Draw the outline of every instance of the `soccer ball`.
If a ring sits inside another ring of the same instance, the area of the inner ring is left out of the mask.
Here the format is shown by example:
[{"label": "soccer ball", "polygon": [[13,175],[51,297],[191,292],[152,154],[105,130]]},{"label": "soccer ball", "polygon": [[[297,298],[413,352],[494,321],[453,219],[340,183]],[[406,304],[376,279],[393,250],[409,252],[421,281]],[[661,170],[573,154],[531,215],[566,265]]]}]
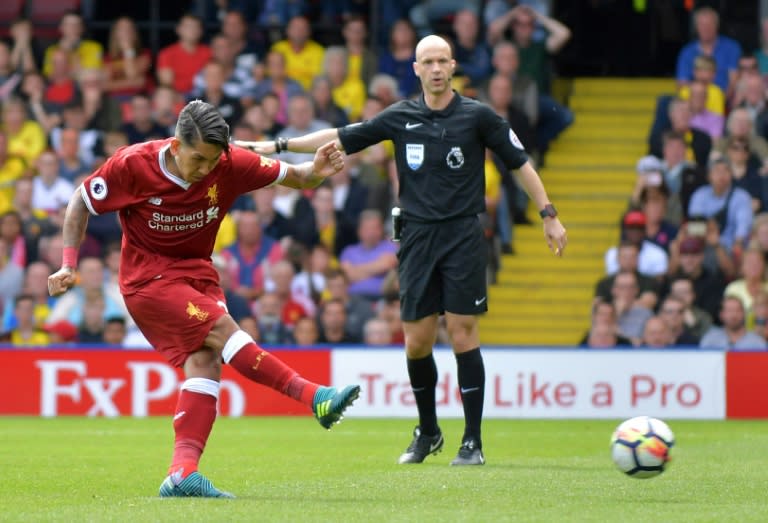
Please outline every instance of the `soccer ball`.
[{"label": "soccer ball", "polygon": [[618,469],[631,477],[644,479],[654,477],[662,473],[670,460],[670,450],[674,444],[674,436],[667,424],[660,420],[646,416],[640,416],[623,421],[612,434],[610,447],[612,458]]}]

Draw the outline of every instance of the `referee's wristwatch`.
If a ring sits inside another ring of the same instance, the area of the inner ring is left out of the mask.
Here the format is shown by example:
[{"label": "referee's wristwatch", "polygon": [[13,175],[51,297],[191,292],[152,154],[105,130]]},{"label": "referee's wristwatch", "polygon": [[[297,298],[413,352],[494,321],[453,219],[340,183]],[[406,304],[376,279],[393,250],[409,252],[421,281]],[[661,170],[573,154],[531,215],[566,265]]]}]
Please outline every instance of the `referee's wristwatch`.
[{"label": "referee's wristwatch", "polygon": [[539,211],[539,214],[542,219],[547,218],[553,218],[558,215],[557,211],[551,203],[547,203],[543,209]]}]

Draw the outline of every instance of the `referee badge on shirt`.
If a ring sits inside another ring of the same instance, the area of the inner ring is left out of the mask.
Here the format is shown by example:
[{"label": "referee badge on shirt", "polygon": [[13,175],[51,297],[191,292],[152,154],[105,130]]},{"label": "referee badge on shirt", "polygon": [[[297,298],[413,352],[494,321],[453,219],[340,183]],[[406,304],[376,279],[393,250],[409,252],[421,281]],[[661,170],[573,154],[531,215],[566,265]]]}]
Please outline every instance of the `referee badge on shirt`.
[{"label": "referee badge on shirt", "polygon": [[424,158],[424,144],[406,144],[406,160],[408,165],[412,170],[416,170],[422,165]]},{"label": "referee badge on shirt", "polygon": [[509,132],[509,139],[512,145],[517,148],[524,151],[524,147],[522,143],[512,129],[510,129]]},{"label": "referee badge on shirt", "polygon": [[457,169],[461,168],[464,164],[464,156],[462,151],[460,147],[456,146],[452,147],[446,157],[446,161],[449,168],[453,169]]}]

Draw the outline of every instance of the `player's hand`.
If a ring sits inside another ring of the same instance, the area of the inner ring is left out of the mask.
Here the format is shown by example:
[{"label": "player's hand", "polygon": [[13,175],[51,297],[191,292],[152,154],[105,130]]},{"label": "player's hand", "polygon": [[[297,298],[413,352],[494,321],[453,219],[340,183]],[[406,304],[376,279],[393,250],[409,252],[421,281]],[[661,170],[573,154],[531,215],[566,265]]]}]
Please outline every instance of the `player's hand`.
[{"label": "player's hand", "polygon": [[234,140],[234,145],[244,148],[261,155],[266,155],[275,154],[275,141],[250,141]]},{"label": "player's hand", "polygon": [[342,170],[344,166],[344,160],[343,155],[334,141],[327,143],[319,148],[316,152],[313,162],[313,170],[316,175],[325,178],[331,176]]},{"label": "player's hand", "polygon": [[558,256],[562,256],[565,248],[567,245],[567,236],[565,228],[562,225],[557,217],[550,218],[545,218],[543,225],[544,233],[547,244],[553,253]]},{"label": "player's hand", "polygon": [[50,295],[55,297],[60,295],[75,285],[77,279],[75,270],[69,267],[63,267],[48,277],[48,290]]}]

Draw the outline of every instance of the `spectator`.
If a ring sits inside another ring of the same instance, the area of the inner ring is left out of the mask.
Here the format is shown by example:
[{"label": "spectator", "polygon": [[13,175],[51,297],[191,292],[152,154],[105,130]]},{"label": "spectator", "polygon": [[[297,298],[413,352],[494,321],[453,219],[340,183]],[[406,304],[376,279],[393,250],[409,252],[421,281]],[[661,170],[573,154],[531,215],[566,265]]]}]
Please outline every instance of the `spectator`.
[{"label": "spectator", "polygon": [[[290,98],[288,106],[288,126],[278,133],[277,137],[289,139],[297,137],[323,129],[331,128],[329,123],[315,118],[313,105],[311,97],[305,94],[298,94]],[[306,161],[312,161],[313,153],[296,153],[287,151],[280,154],[280,160],[297,165]]]},{"label": "spectator", "polygon": [[66,320],[75,325],[81,325],[84,313],[83,306],[89,297],[99,293],[103,296],[105,305],[103,314],[104,318],[115,316],[130,317],[121,295],[105,283],[104,270],[104,264],[100,259],[92,257],[80,258],[78,272],[80,279],[79,284],[60,296],[49,316],[49,322],[55,322],[62,319]]},{"label": "spectator", "polygon": [[631,340],[619,334],[619,328],[618,326],[615,307],[611,301],[605,301],[598,299],[592,304],[591,323],[590,329],[585,334],[580,343],[580,346],[594,348],[605,347],[632,346]]},{"label": "spectator", "polygon": [[28,166],[33,165],[40,154],[45,148],[47,143],[47,138],[43,129],[36,121],[28,119],[24,102],[19,97],[10,97],[3,102],[2,121],[2,128],[7,138],[7,144],[8,154],[22,158]]},{"label": "spectator", "polygon": [[361,343],[361,339],[353,336],[347,332],[345,327],[347,322],[345,305],[339,300],[335,299],[331,299],[321,304],[319,317],[320,331],[319,343],[338,344]]},{"label": "spectator", "polygon": [[679,251],[679,265],[673,267],[670,273],[673,280],[682,277],[690,279],[692,283],[695,296],[693,303],[705,311],[713,318],[718,318],[720,303],[725,286],[725,279],[722,271],[718,268],[704,267],[705,241],[700,237],[686,237],[679,242],[679,247],[673,247],[672,252]]},{"label": "spectator", "polygon": [[60,176],[60,165],[59,160],[53,151],[44,151],[37,160],[37,174],[33,182],[33,191],[32,208],[44,212],[50,216],[58,211],[62,206],[66,206],[70,199],[74,190],[72,182]]},{"label": "spectator", "polygon": [[224,294],[226,304],[228,313],[237,321],[251,314],[251,308],[248,300],[240,294],[236,293],[232,286],[232,275],[230,270],[228,270],[227,261],[219,254],[212,255],[212,262],[214,267],[217,271],[219,278],[219,284]]},{"label": "spectator", "polygon": [[61,37],[58,42],[46,48],[43,65],[43,72],[46,77],[50,76],[53,69],[53,57],[56,51],[60,50],[65,51],[72,70],[76,72],[83,68],[102,68],[103,49],[101,45],[97,42],[83,38],[85,28],[82,17],[77,13],[73,11],[67,13],[62,17],[59,27]]},{"label": "spectator", "polygon": [[678,54],[676,69],[676,78],[679,86],[687,84],[693,79],[694,61],[698,55],[708,55],[713,57],[717,66],[714,82],[727,94],[730,90],[732,80],[735,76],[739,58],[742,54],[741,46],[738,42],[728,37],[718,34],[720,20],[717,11],[709,7],[701,7],[694,12],[694,23],[697,39],[684,46]]},{"label": "spectator", "polygon": [[60,104],[53,103],[48,101],[45,96],[47,84],[42,75],[36,72],[29,72],[24,75],[19,91],[19,95],[26,101],[28,112],[41,127],[46,134],[55,127],[61,124],[62,120],[61,113],[62,109]]},{"label": "spectator", "polygon": [[368,92],[369,100],[374,99],[379,100],[383,109],[402,99],[403,97],[397,78],[389,74],[379,73],[374,76],[370,82]]},{"label": "spectator", "polygon": [[750,239],[749,247],[756,247],[762,252],[767,264],[768,262],[768,212],[764,212],[754,216],[753,223]]},{"label": "spectator", "polygon": [[0,336],[0,341],[11,344],[15,347],[22,348],[28,347],[31,348],[45,346],[49,344],[50,340],[49,335],[37,326],[34,315],[34,298],[28,295],[21,295],[16,297],[14,303],[14,315],[17,320],[14,328]]},{"label": "spectator", "polygon": [[313,346],[319,344],[319,331],[317,323],[315,319],[310,317],[300,317],[297,321],[294,327],[293,336],[295,344],[302,347]]},{"label": "spectator", "polygon": [[122,123],[122,115],[120,103],[106,92],[105,76],[103,70],[93,69],[81,69],[78,78],[78,85],[82,99],[82,103],[85,119],[85,129],[97,129],[104,132],[118,131]]},{"label": "spectator", "polygon": [[663,300],[660,308],[658,318],[662,319],[669,330],[671,337],[669,344],[679,346],[698,346],[700,340],[698,336],[694,335],[685,323],[686,304],[680,299],[671,294]]},{"label": "spectator", "polygon": [[755,299],[759,294],[768,292],[768,283],[765,272],[766,268],[765,260],[761,251],[757,248],[747,248],[743,254],[740,271],[741,278],[733,281],[727,285],[724,291],[724,296],[732,296],[738,298],[743,305],[745,312],[747,327],[752,328],[754,324],[754,311],[753,307]]},{"label": "spectator", "polygon": [[0,215],[0,238],[6,242],[8,249],[8,257],[11,262],[25,269],[29,259],[26,250],[26,240],[25,240],[22,220],[20,214],[14,210],[10,210]]},{"label": "spectator", "polygon": [[[391,26],[390,32],[389,45],[387,49],[381,49],[379,56],[379,72],[389,75],[397,82],[399,94],[407,98],[418,92],[417,78],[413,73],[413,64],[415,60],[416,32],[409,21],[400,19]],[[373,91],[376,78],[373,78],[369,87],[374,96],[379,96],[377,92]]]},{"label": "spectator", "polygon": [[43,49],[41,48],[40,43],[34,36],[34,31],[31,23],[28,19],[22,18],[18,18],[11,23],[9,30],[12,42],[11,54],[10,59],[14,70],[24,73],[34,72],[38,70],[38,64],[42,62]]},{"label": "spectator", "polygon": [[105,304],[103,293],[101,289],[97,289],[85,293],[82,308],[82,319],[78,327],[78,342],[88,344],[101,344],[104,342],[103,335],[105,324],[104,312]]},{"label": "spectator", "polygon": [[[288,123],[289,112],[288,107],[291,99],[304,93],[303,87],[296,81],[287,76],[286,61],[285,56],[276,51],[272,51],[267,54],[265,61],[266,78],[255,87],[253,98],[261,103],[269,118],[282,125]],[[267,95],[273,96],[277,103],[277,109],[274,114],[270,114]]]},{"label": "spectator", "polygon": [[326,283],[329,299],[340,301],[344,305],[346,317],[345,331],[349,333],[354,339],[363,339],[364,335],[364,326],[367,321],[376,315],[374,308],[370,301],[358,295],[349,294],[349,281],[345,273],[338,269],[332,269],[326,275]]},{"label": "spectator", "polygon": [[759,172],[761,168],[761,163],[759,158],[755,155],[751,153],[748,141],[740,137],[729,137],[726,155],[727,160],[730,165],[733,176],[733,183],[735,187],[740,187],[749,193],[751,197],[752,207],[753,213],[758,213],[762,210],[768,208],[768,194],[764,194],[764,181]]},{"label": "spectator", "polygon": [[768,17],[763,17],[760,23],[760,48],[755,51],[754,55],[758,62],[759,73],[764,76],[768,76]]},{"label": "spectator", "polygon": [[111,317],[106,319],[102,336],[104,345],[119,347],[123,346],[127,333],[127,329],[125,319],[121,317]]},{"label": "spectator", "polygon": [[75,80],[80,69],[74,70],[70,61],[68,53],[62,49],[56,49],[51,55],[51,69],[48,75],[46,75],[46,85],[44,93],[44,100],[56,108],[60,109],[77,101],[79,95]]},{"label": "spectator", "polygon": [[180,19],[176,27],[176,33],[179,39],[176,43],[161,49],[158,54],[156,63],[157,79],[159,84],[173,87],[178,92],[184,94],[191,92],[193,85],[193,80],[195,76],[211,58],[212,54],[208,46],[200,43],[203,32],[202,20],[191,14],[184,14]]},{"label": "spectator", "polygon": [[410,10],[409,17],[419,36],[421,38],[435,32],[435,28],[442,23],[449,22],[459,10],[467,9],[476,14],[479,12],[480,4],[479,0],[419,0]]},{"label": "spectator", "polygon": [[345,111],[350,121],[359,121],[366,98],[366,88],[361,79],[349,75],[348,66],[348,55],[345,47],[339,46],[330,46],[325,52],[323,71],[331,83],[333,102]]},{"label": "spectator", "polygon": [[670,244],[678,234],[678,227],[666,219],[668,211],[669,191],[663,180],[662,172],[644,174],[640,177],[644,180],[645,185],[640,191],[638,203],[642,212],[646,218],[646,238],[663,249],[668,253]]},{"label": "spectator", "polygon": [[201,72],[203,89],[198,98],[213,105],[217,108],[227,123],[231,127],[240,120],[243,110],[239,98],[227,95],[223,88],[225,84],[225,73],[223,65],[220,62],[212,61],[205,65]]},{"label": "spectator", "polygon": [[695,80],[691,83],[689,88],[690,92],[689,101],[692,116],[690,123],[691,127],[701,131],[707,133],[713,142],[722,137],[724,131],[725,121],[723,114],[719,114],[714,112],[708,108],[707,99],[708,96],[706,86],[703,82]]},{"label": "spectator", "polygon": [[146,141],[150,139],[167,138],[167,130],[161,126],[154,120],[151,102],[148,96],[144,94],[138,94],[131,97],[130,108],[130,119],[123,124],[121,130],[126,136],[130,144],[134,144]]},{"label": "spectator", "polygon": [[[404,344],[405,340],[401,315],[400,312],[400,300],[398,295],[394,295],[386,294],[383,299],[378,301],[376,305],[376,317],[385,320],[389,325],[393,344],[398,345]],[[438,340],[446,340],[445,329],[439,325],[438,328]],[[446,343],[446,341],[440,341],[440,343]]]},{"label": "spectator", "polygon": [[[253,74],[253,68],[242,62],[238,62],[234,44],[226,35],[220,34],[214,37],[211,42],[212,61],[220,64],[222,73],[221,89],[226,96],[239,100],[242,105],[247,106],[253,103],[253,93],[256,83]],[[195,75],[193,82],[193,97],[200,97],[206,90],[207,78],[203,78],[206,73],[202,70]]]},{"label": "spectator", "polygon": [[[284,124],[287,117],[287,101],[284,105],[276,93],[270,91],[264,94],[259,100],[260,106],[262,107],[264,116],[264,123],[263,128],[266,135],[272,137],[276,136],[285,126]],[[281,117],[283,121],[278,121]],[[262,82],[258,85],[261,85],[265,82]],[[267,59],[269,62],[269,55]]]},{"label": "spectator", "polygon": [[20,84],[22,79],[22,73],[15,68],[12,59],[10,46],[5,41],[0,41],[0,101],[7,99],[17,88]]},{"label": "spectator", "polygon": [[107,51],[104,57],[104,69],[106,76],[105,91],[120,101],[127,101],[134,95],[150,90],[152,80],[150,72],[152,58],[150,50],[142,46],[141,40],[134,20],[126,16],[121,16],[115,20],[110,28]]},{"label": "spectator", "polygon": [[84,163],[83,159],[79,155],[80,133],[78,129],[71,128],[61,129],[57,153],[59,160],[59,176],[69,181],[74,183],[76,179],[84,175],[90,174],[90,166]]},{"label": "spectator", "polygon": [[86,165],[93,165],[96,161],[103,153],[103,146],[102,131],[98,129],[88,127],[88,121],[82,104],[78,103],[74,103],[65,107],[62,112],[62,126],[52,129],[50,133],[50,143],[56,151],[60,150],[62,129],[68,128],[79,130],[79,155]]},{"label": "spectator", "polygon": [[377,318],[371,318],[364,324],[364,334],[363,343],[368,346],[388,346],[392,345],[392,335],[388,324],[385,320]]},{"label": "spectator", "polygon": [[639,291],[637,279],[633,272],[618,272],[614,281],[612,289],[612,302],[616,311],[619,334],[631,340],[632,344],[636,346],[640,345],[645,323],[653,314],[651,310],[637,302]]},{"label": "spectator", "polygon": [[748,331],[746,327],[744,306],[740,299],[732,296],[725,296],[722,301],[722,309],[719,316],[723,327],[712,326],[701,339],[699,346],[706,349],[739,350],[762,349],[768,348],[766,340],[753,332]]},{"label": "spectator", "polygon": [[310,251],[300,244],[293,244],[293,247],[301,252],[302,259],[301,270],[294,277],[291,283],[291,294],[302,296],[312,301],[315,305],[319,303],[326,290],[326,284],[325,273],[329,270],[330,264],[331,256],[327,248],[322,245],[316,245]]},{"label": "spectator", "polygon": [[619,245],[617,253],[617,263],[618,269],[616,273],[605,276],[598,281],[595,288],[595,299],[599,301],[609,302],[612,298],[612,288],[617,273],[622,272],[634,272],[638,283],[639,294],[637,299],[638,303],[649,309],[654,309],[657,304],[660,290],[660,286],[657,279],[643,274],[638,271],[638,260],[639,250],[636,244],[624,241]]},{"label": "spectator", "polygon": [[[496,44],[493,49],[492,63],[496,74],[491,78],[491,82],[496,75],[501,75],[510,79],[512,96],[511,105],[526,115],[528,127],[534,127],[538,124],[539,112],[539,91],[536,82],[529,76],[518,71],[520,62],[518,48],[514,43],[504,40]],[[519,127],[510,122],[523,143],[526,147],[526,151],[536,150],[537,144],[531,130],[530,137],[526,137],[526,133],[522,133]],[[488,90],[490,98],[490,84]]]},{"label": "spectator", "polygon": [[649,154],[659,157],[663,156],[662,143],[663,133],[668,130],[673,130],[684,137],[686,145],[686,160],[693,161],[701,167],[706,166],[712,146],[712,141],[708,134],[702,131],[692,128],[691,123],[692,116],[690,104],[686,100],[674,99],[668,105],[669,126],[653,130],[649,138]]},{"label": "spectator", "polygon": [[388,271],[397,265],[396,248],[393,243],[384,238],[383,221],[381,214],[374,210],[366,210],[361,214],[358,227],[358,233],[359,243],[346,247],[342,252],[340,257],[341,267],[351,282],[349,289],[350,294],[357,294],[374,301],[382,297],[382,284]]},{"label": "spectator", "polygon": [[684,304],[684,308],[682,316],[684,327],[691,335],[699,340],[712,324],[712,318],[710,314],[695,304],[696,298],[693,281],[689,278],[683,276],[672,280],[670,286],[669,297],[677,299]]},{"label": "spectator", "polygon": [[[705,108],[708,112],[722,117],[726,111],[726,96],[724,90],[714,83],[717,65],[715,61],[711,56],[705,55],[698,55],[694,61],[693,81],[681,87],[678,92],[678,97],[684,100],[690,100],[691,98],[693,84],[699,84],[699,91],[704,91],[698,95],[706,102],[696,104],[698,110]],[[698,111],[694,110],[694,116]]]},{"label": "spectator", "polygon": [[270,49],[285,56],[285,63],[288,76],[299,83],[305,91],[309,90],[313,78],[320,74],[324,58],[324,48],[318,43],[311,39],[311,27],[308,19],[303,16],[294,16],[288,22],[286,29],[286,39],[276,42]]},{"label": "spectator", "polygon": [[687,148],[684,134],[670,130],[663,133],[662,137],[663,157],[663,174],[665,185],[669,188],[670,196],[668,207],[667,219],[678,226],[688,216],[688,207],[692,193],[698,188],[706,184],[707,180],[705,169],[699,166],[693,161],[687,161]]},{"label": "spectator", "polygon": [[342,127],[350,123],[349,118],[346,112],[334,102],[332,94],[332,87],[331,82],[327,76],[317,76],[313,81],[310,93],[313,103],[314,111],[318,119],[329,122],[332,127]]},{"label": "spectator", "polygon": [[763,162],[763,171],[768,163],[768,140],[755,133],[755,126],[749,112],[746,108],[734,108],[728,116],[726,123],[726,134],[716,142],[713,149],[722,155],[726,155],[729,138],[741,138],[747,140],[750,145],[750,150],[754,152]]},{"label": "spectator", "polygon": [[665,321],[658,316],[651,316],[645,323],[641,344],[641,346],[648,348],[666,348],[672,346],[674,342],[673,336],[671,330]]},{"label": "spectator", "polygon": [[736,258],[745,246],[750,233],[753,216],[751,198],[748,192],[733,185],[731,167],[725,159],[717,158],[710,163],[708,178],[709,184],[698,188],[691,197],[688,210],[688,216],[714,220],[718,225],[720,232],[720,242],[729,253]]},{"label": "spectator", "polygon": [[22,233],[26,243],[26,253],[28,261],[33,261],[39,259],[38,242],[41,237],[55,234],[58,230],[57,226],[49,219],[47,213],[33,208],[32,203],[34,182],[32,178],[27,177],[17,179],[15,183],[15,193],[12,207],[18,214],[22,222]]},{"label": "spectator", "polygon": [[248,71],[255,80],[256,75],[264,74],[257,71],[260,66],[258,56],[256,51],[256,47],[248,37],[248,23],[243,13],[234,9],[230,9],[225,13],[221,22],[221,33],[229,39],[235,59],[235,69],[239,71]]},{"label": "spectator", "polygon": [[281,320],[283,313],[283,304],[279,296],[273,292],[266,292],[259,297],[256,309],[257,325],[260,343],[268,345],[290,344],[292,341],[291,333]]},{"label": "spectator", "polygon": [[293,292],[292,283],[296,273],[292,263],[285,259],[279,260],[270,267],[268,273],[268,278],[265,282],[265,291],[275,294],[281,301],[282,306],[281,313],[281,323],[290,331],[299,317],[315,315],[316,309],[314,302],[307,296]]},{"label": "spectator", "polygon": [[0,237],[0,303],[5,303],[13,299],[21,293],[24,276],[24,267],[13,262],[10,257],[11,252],[8,243],[4,238]]},{"label": "spectator", "polygon": [[24,174],[26,170],[26,166],[24,160],[18,156],[9,154],[8,149],[8,140],[6,134],[0,130],[0,213],[7,211],[12,207],[15,193],[15,184]]},{"label": "spectator", "polygon": [[49,340],[48,345],[55,345],[70,344],[78,341],[78,328],[65,320],[59,320],[59,321],[43,326],[42,330],[48,334]]},{"label": "spectator", "polygon": [[747,57],[752,63],[750,67],[755,68],[750,72],[744,73],[736,85],[734,94],[732,107],[736,107],[746,109],[755,125],[758,117],[766,108],[766,84],[764,79],[757,71],[757,65],[754,57]]},{"label": "spectator", "polygon": [[[668,267],[668,257],[665,251],[660,247],[646,238],[646,228],[647,222],[644,212],[635,210],[627,212],[622,221],[622,228],[623,236],[627,242],[635,245],[639,248],[638,263],[638,271],[646,276],[657,277],[666,274]],[[618,247],[612,247],[605,253],[605,267],[607,276],[618,272]]]},{"label": "spectator", "polygon": [[[262,233],[266,236],[279,240],[292,234],[292,224],[290,220],[282,214],[277,212],[274,206],[274,201],[277,189],[273,186],[268,186],[260,189],[251,193],[254,210],[259,215],[259,221],[262,227]],[[295,237],[294,240],[299,241]]]},{"label": "spectator", "polygon": [[454,55],[459,71],[468,78],[470,86],[477,88],[481,86],[490,75],[492,69],[490,52],[486,44],[480,37],[480,23],[477,11],[465,7],[455,13],[453,19],[453,32],[456,37],[454,48]]},{"label": "spectator", "polygon": [[367,46],[368,29],[365,20],[359,16],[352,16],[345,21],[342,30],[342,34],[348,54],[348,72],[350,77],[358,78],[362,81],[364,85],[369,85],[374,76],[378,70],[378,58],[376,53],[372,49]]},{"label": "spectator", "polygon": [[[25,271],[20,271],[16,266],[7,262],[0,262],[3,266],[0,270],[0,285],[10,292],[1,292],[5,297],[2,312],[2,327],[0,331],[5,332],[9,331],[17,325],[14,309],[14,300],[17,295],[24,294],[31,296],[34,302],[34,317],[38,326],[42,326],[46,320],[57,299],[49,296],[47,286],[47,276],[51,273],[51,269],[45,262],[37,261],[30,263]],[[18,282],[22,282],[23,277],[23,284],[16,292],[12,288]],[[0,239],[0,250],[7,250],[6,243]],[[6,271],[10,273],[9,280],[5,283],[3,276]],[[10,271],[6,268],[10,266]]]},{"label": "spectator", "polygon": [[234,292],[249,301],[255,300],[263,291],[266,268],[283,258],[283,250],[279,243],[272,238],[263,234],[259,216],[253,211],[240,212],[237,224],[237,239],[235,243],[221,252],[229,271]]}]

